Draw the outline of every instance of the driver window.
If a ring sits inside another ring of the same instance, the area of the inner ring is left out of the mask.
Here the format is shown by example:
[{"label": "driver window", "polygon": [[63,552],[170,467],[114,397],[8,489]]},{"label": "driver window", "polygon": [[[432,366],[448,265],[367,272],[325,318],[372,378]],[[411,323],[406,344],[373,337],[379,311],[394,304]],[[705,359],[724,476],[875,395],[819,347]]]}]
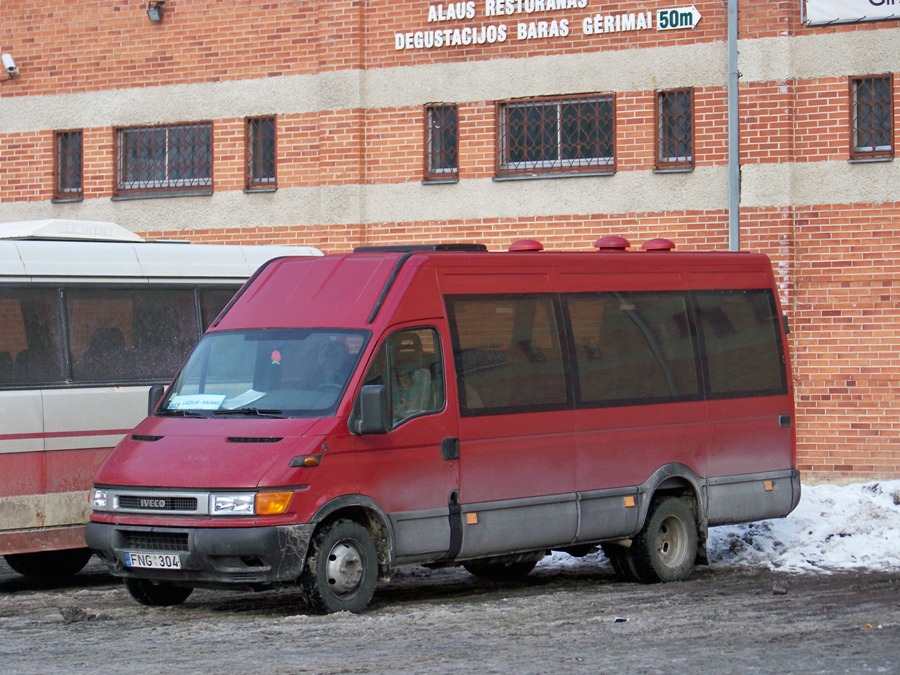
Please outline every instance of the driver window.
[{"label": "driver window", "polygon": [[441,410],[444,404],[444,383],[439,336],[433,328],[400,331],[389,336],[385,347],[380,352],[366,377],[366,384],[386,384],[392,421],[394,426],[412,417]]}]

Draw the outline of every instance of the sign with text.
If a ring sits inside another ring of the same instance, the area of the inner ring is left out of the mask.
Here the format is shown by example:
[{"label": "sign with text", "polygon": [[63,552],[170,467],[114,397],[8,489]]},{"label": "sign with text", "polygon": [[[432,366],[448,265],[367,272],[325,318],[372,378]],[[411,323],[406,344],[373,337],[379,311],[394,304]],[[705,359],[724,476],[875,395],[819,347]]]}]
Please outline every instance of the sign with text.
[{"label": "sign with text", "polygon": [[894,19],[900,19],[900,0],[801,0],[804,9],[803,18],[804,23],[808,25],[814,25]]},{"label": "sign with text", "polygon": [[672,9],[657,10],[657,26],[658,30],[688,29],[693,29],[697,24],[702,16],[693,4],[692,6]]},{"label": "sign with text", "polygon": [[[624,32],[649,30],[654,28],[654,12],[648,8],[633,12],[591,12],[589,8],[590,0],[469,0],[462,2],[430,4],[423,22],[428,24],[420,30],[395,33],[395,50],[434,49],[499,44],[515,41],[532,41],[567,38],[580,35],[593,36]],[[700,12],[693,6],[656,9],[655,29],[660,30],[693,29],[701,19]],[[570,10],[583,10],[577,17],[559,15]],[[468,23],[479,19],[487,19],[481,23]]]}]

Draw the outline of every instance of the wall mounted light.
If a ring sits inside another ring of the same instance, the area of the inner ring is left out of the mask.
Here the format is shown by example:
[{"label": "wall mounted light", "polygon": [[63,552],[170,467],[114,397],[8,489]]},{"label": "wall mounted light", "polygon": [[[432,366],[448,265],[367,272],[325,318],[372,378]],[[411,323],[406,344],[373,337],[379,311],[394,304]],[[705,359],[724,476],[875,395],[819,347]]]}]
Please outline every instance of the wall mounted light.
[{"label": "wall mounted light", "polygon": [[2,61],[3,67],[7,74],[7,79],[12,79],[19,74],[19,70],[11,54],[5,52],[2,56]]},{"label": "wall mounted light", "polygon": [[151,22],[161,22],[163,17],[163,8],[164,2],[149,2],[147,8],[147,14]]}]

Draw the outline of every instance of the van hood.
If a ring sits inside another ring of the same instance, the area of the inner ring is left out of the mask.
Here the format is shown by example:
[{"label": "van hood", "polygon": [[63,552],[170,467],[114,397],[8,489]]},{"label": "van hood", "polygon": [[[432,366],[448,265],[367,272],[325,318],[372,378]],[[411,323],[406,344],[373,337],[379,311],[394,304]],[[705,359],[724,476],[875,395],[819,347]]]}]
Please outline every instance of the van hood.
[{"label": "van hood", "polygon": [[94,475],[94,485],[130,487],[200,489],[254,489],[273,468],[278,476],[291,476],[290,462],[296,456],[321,452],[321,437],[329,430],[333,430],[336,419],[278,419],[210,418],[196,419],[153,417],[146,419],[120,442]]}]

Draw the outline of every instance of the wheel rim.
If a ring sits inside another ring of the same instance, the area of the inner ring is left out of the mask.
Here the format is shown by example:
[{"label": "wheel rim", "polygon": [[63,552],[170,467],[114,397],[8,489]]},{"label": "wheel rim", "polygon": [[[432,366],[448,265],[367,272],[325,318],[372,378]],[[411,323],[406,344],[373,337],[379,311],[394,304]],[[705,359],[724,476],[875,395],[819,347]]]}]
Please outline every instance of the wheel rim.
[{"label": "wheel rim", "polygon": [[669,568],[678,568],[683,562],[687,554],[686,547],[688,536],[686,525],[681,519],[671,516],[664,519],[660,524],[658,540],[658,557],[661,563]]},{"label": "wheel rim", "polygon": [[355,591],[361,584],[364,573],[364,561],[359,549],[354,541],[345,539],[336,543],[329,553],[325,571],[328,582],[333,592],[339,595],[346,595]]}]

